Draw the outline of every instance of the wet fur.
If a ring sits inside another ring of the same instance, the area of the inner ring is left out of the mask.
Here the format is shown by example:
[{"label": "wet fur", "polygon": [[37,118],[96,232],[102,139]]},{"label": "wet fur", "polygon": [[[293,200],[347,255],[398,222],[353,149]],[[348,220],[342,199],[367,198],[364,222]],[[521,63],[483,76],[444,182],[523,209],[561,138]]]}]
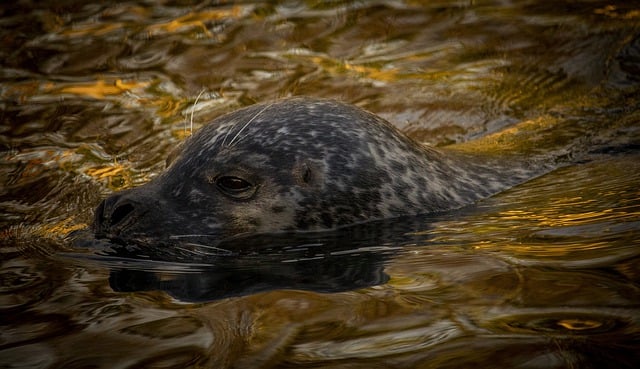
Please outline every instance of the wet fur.
[{"label": "wet fur", "polygon": [[[381,118],[356,107],[330,100],[295,98],[266,104],[258,104],[228,114],[218,118],[192,135],[164,173],[146,185],[115,194],[104,201],[96,212],[95,235],[126,243],[130,241],[151,243],[166,240],[198,246],[216,240],[253,233],[328,229],[378,219],[407,215],[438,212],[458,208],[501,191],[547,170],[545,166],[525,161],[516,162],[426,147],[412,140]],[[245,199],[235,199],[225,195],[215,184],[222,175],[244,178],[255,185],[255,194]]]}]

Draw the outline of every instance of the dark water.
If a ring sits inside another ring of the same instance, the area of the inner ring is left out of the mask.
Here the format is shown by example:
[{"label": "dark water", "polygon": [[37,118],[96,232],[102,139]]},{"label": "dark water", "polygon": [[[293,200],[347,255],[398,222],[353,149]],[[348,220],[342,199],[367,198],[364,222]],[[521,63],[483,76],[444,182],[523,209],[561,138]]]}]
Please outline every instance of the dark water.
[{"label": "dark water", "polygon": [[[180,2],[23,2],[0,4],[0,83],[0,368],[266,368],[295,367],[367,368],[504,367],[531,368],[638,368],[640,358],[640,6],[634,2],[460,1],[247,2],[233,5]],[[125,257],[74,247],[66,234],[87,228],[99,199],[114,191],[142,184],[159,173],[169,152],[191,132],[222,113],[254,103],[295,95],[326,97],[354,103],[384,117],[412,137],[427,144],[500,155],[516,152],[545,156],[558,167],[550,173],[464,209],[444,214],[383,222],[321,234],[260,236],[243,241],[251,253],[201,262],[167,262],[135,259],[135,250]]]}]

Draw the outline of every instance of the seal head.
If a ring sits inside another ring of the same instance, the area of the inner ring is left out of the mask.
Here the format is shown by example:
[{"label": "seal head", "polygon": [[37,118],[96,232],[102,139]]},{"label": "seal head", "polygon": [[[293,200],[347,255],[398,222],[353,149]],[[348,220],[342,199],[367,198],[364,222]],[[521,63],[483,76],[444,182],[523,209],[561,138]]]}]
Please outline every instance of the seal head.
[{"label": "seal head", "polygon": [[386,121],[357,107],[329,100],[295,98],[272,103],[254,105],[220,117],[202,128],[187,140],[166,171],[145,185],[117,193],[104,200],[96,211],[94,229],[97,236],[121,242],[167,240],[182,241],[202,237],[218,240],[251,233],[329,229],[376,219],[446,210],[458,207],[496,192],[508,185],[491,166],[475,165],[416,143],[401,133]]}]

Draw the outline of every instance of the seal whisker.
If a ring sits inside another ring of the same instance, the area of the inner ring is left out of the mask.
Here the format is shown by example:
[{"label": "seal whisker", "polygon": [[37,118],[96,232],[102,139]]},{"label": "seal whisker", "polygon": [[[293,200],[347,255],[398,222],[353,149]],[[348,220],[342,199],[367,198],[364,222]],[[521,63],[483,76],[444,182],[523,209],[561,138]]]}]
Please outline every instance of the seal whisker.
[{"label": "seal whisker", "polygon": [[[193,130],[193,118],[195,109],[198,102],[200,98],[205,91],[205,89],[202,89],[196,98],[191,109],[190,116],[190,126],[189,133],[192,134]],[[185,134],[186,132],[186,121],[185,123]]]},{"label": "seal whisker", "polygon": [[176,248],[186,252],[203,255],[231,255],[235,254],[231,251],[213,246],[205,245],[197,243],[186,243],[181,246],[176,246]]},{"label": "seal whisker", "polygon": [[206,245],[194,243],[188,243],[187,245],[191,246],[195,246],[202,249],[211,250],[215,252],[212,254],[219,255],[231,255],[235,253],[231,251],[226,249],[225,249],[213,246]]},{"label": "seal whisker", "polygon": [[209,255],[211,254],[195,251],[197,250],[193,250],[177,246],[176,245],[176,250],[179,250],[188,253],[200,256],[205,255]]},{"label": "seal whisker", "polygon": [[232,130],[232,127],[229,127],[225,133],[220,147],[224,147],[225,145],[226,140],[229,134]]},{"label": "seal whisker", "polygon": [[195,233],[197,234],[189,234],[171,235],[168,237],[171,239],[187,238],[192,237],[209,237],[212,235],[208,234],[201,234]]},{"label": "seal whisker", "polygon": [[[229,148],[239,141],[238,137],[243,131],[246,128],[260,115],[274,104],[268,104],[258,112],[246,123],[244,125],[235,135],[231,140],[228,145]],[[224,139],[223,141],[223,147],[224,145]],[[225,138],[226,140],[226,135]]]}]

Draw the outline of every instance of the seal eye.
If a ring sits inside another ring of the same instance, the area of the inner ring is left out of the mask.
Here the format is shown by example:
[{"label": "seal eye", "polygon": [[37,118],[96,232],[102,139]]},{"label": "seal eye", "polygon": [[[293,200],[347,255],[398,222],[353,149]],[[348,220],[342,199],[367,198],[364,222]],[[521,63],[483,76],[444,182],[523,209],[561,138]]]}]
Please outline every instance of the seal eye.
[{"label": "seal eye", "polygon": [[249,182],[241,178],[233,176],[223,176],[216,179],[216,184],[220,190],[229,195],[235,197],[245,198],[251,195],[253,193],[246,193],[250,190],[255,187]]}]

